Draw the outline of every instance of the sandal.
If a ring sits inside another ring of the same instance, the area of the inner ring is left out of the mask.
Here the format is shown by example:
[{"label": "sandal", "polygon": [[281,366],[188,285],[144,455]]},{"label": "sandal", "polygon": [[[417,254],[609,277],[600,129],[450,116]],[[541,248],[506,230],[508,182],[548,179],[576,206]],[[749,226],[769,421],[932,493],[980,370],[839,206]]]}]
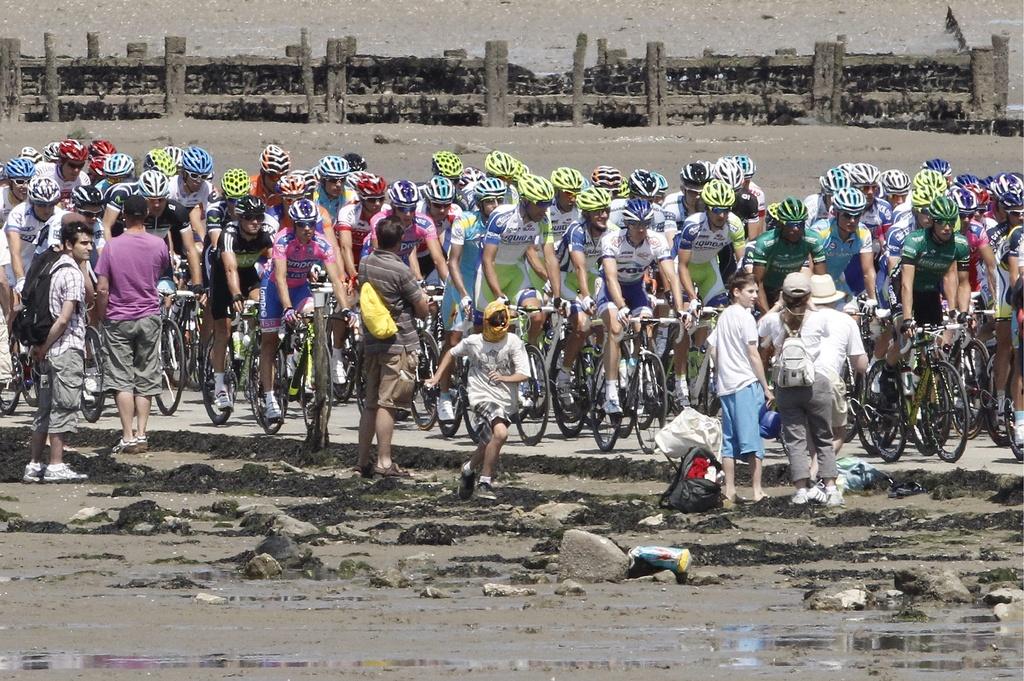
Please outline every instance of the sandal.
[{"label": "sandal", "polygon": [[364,466],[355,465],[351,470],[356,473],[362,478],[367,479],[373,478],[377,468],[371,463]]},{"label": "sandal", "polygon": [[386,478],[409,478],[413,477],[411,473],[402,469],[396,464],[392,463],[391,467],[385,468],[376,465],[372,471],[376,474]]}]

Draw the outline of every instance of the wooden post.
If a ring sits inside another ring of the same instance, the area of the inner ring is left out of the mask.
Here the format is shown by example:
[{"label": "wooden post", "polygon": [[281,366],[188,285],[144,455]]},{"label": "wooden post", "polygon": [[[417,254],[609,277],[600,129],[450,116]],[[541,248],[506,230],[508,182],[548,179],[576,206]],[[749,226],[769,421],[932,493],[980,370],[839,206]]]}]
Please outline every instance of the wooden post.
[{"label": "wooden post", "polygon": [[54,40],[54,34],[47,32],[44,36],[44,62],[45,66],[44,85],[44,91],[46,103],[47,117],[50,122],[59,122],[60,118],[59,99],[59,92],[60,88],[56,60]]},{"label": "wooden post", "polygon": [[341,42],[339,57],[339,63],[337,71],[337,89],[339,98],[337,111],[338,123],[343,125],[346,121],[346,99],[348,87],[347,68],[350,58],[356,54],[357,46],[357,39],[353,36],[345,36]]},{"label": "wooden post", "polygon": [[185,89],[186,66],[184,60],[186,49],[186,38],[177,36],[165,36],[165,108],[167,117],[180,117],[183,113],[183,100]]},{"label": "wooden post", "polygon": [[844,70],[846,41],[836,41],[833,57],[833,73],[831,102],[832,118],[834,123],[843,124],[843,111],[842,98],[844,86]]},{"label": "wooden post", "polygon": [[603,66],[607,64],[607,38],[598,38],[596,47],[597,49],[597,60],[596,62],[598,66]]},{"label": "wooden post", "polygon": [[87,32],[86,38],[87,40],[87,58],[92,59],[97,59],[100,57],[99,38],[99,33],[95,32]]},{"label": "wooden post", "polygon": [[971,48],[972,100],[972,108],[975,116],[981,118],[993,118],[995,114],[995,76],[993,47]]},{"label": "wooden post", "polygon": [[341,48],[339,39],[329,38],[327,42],[325,56],[325,122],[337,123],[337,66],[339,61]]},{"label": "wooden post", "polygon": [[508,59],[508,49],[506,41],[487,41],[485,48],[485,75],[487,122],[487,127],[507,127]]},{"label": "wooden post", "polygon": [[664,43],[660,42],[648,42],[645,66],[648,126],[662,126],[667,124],[667,114],[665,108],[665,101],[667,86]]},{"label": "wooden post", "polygon": [[8,38],[0,41],[0,79],[4,84],[4,96],[0,103],[0,108],[7,119],[15,121],[20,120],[21,114],[20,100],[22,80],[21,67],[21,46],[20,39],[14,38]]},{"label": "wooden post", "polygon": [[10,96],[9,92],[11,81],[11,68],[10,45],[9,39],[3,38],[0,41],[0,120],[9,119],[9,102]]},{"label": "wooden post", "polygon": [[126,44],[126,54],[127,58],[132,59],[132,58],[142,60],[147,59],[148,49],[148,45],[144,42],[131,42]]},{"label": "wooden post", "polygon": [[307,451],[314,452],[323,450],[329,443],[328,427],[331,408],[332,394],[330,356],[327,343],[318,340],[328,338],[325,294],[318,292],[313,295],[316,302],[313,321],[317,342],[313,343],[313,356],[308,359],[314,363],[312,375],[324,380],[315,380],[313,404],[308,407],[312,417],[308,427],[305,447]]},{"label": "wooden post", "polygon": [[306,101],[307,123],[319,122],[319,113],[316,106],[315,97],[315,85],[313,76],[311,50],[307,28],[302,28],[300,32],[300,54],[299,58],[301,73],[301,80]]},{"label": "wooden post", "polygon": [[1009,44],[1009,37],[1004,35],[994,35],[991,38],[993,49],[994,93],[995,97],[994,106],[997,115],[1005,115],[1008,97],[1009,83],[1009,65],[1008,60]]},{"label": "wooden post", "polygon": [[812,64],[813,72],[812,98],[815,117],[822,123],[834,123],[833,108],[832,109],[835,75],[835,55],[837,42],[815,42],[815,50]]},{"label": "wooden post", "polygon": [[584,32],[577,35],[576,47],[573,58],[572,103],[572,121],[574,126],[581,126],[583,122],[583,94],[585,74],[585,62],[588,38]]}]

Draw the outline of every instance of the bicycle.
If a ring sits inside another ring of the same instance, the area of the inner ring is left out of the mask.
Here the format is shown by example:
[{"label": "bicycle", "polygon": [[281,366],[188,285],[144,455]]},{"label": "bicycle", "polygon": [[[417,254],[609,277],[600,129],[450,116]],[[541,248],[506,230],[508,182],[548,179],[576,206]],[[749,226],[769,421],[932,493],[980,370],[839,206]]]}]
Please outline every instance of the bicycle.
[{"label": "bicycle", "polygon": [[229,396],[232,406],[222,411],[215,406],[216,392],[212,357],[213,349],[213,340],[206,344],[200,386],[204,406],[213,426],[225,425],[233,411],[237,393],[239,389],[248,397],[250,386],[250,376],[245,370],[253,353],[258,353],[259,328],[258,323],[258,302],[246,299],[242,313],[234,318],[231,323],[231,331],[225,357],[224,386]]},{"label": "bicycle", "polygon": [[[698,348],[691,340],[688,362],[689,388],[691,406],[701,413],[711,417],[717,415],[721,405],[718,397],[714,363],[708,350],[707,340]],[[691,331],[691,336],[698,328],[708,328],[708,336],[715,329],[718,317],[726,308],[722,307],[701,307],[699,321]],[[681,411],[675,399],[674,374],[671,379],[666,379],[669,397],[676,412]],[[670,375],[675,372],[665,372]]]},{"label": "bicycle", "polygon": [[[314,426],[317,418],[325,419],[329,418],[330,408],[330,399],[322,405],[317,390],[320,381],[324,379],[330,380],[329,376],[321,376],[317,370],[317,365],[325,365],[318,356],[326,352],[329,357],[329,338],[317,335],[313,312],[302,315],[301,322],[294,328],[287,331],[277,354],[285,357],[284,363],[288,371],[287,400],[300,402],[303,419],[307,432]],[[330,299],[334,292],[331,286],[314,286],[310,288],[315,296],[319,294],[325,296],[325,308],[329,311],[333,304]],[[285,409],[282,402],[282,420]]]},{"label": "bicycle", "polygon": [[[957,368],[963,378],[968,402],[968,418],[965,424],[957,424],[959,428],[966,430],[968,439],[973,439],[978,435],[985,424],[986,414],[986,406],[992,404],[991,376],[989,372],[990,356],[985,344],[969,333],[965,326],[956,330],[953,341],[946,351],[946,355],[950,364]],[[975,313],[982,316],[993,315],[995,311],[980,311]]]},{"label": "bicycle", "polygon": [[[861,441],[869,454],[880,456],[886,462],[895,462],[901,457],[909,438],[913,440],[924,455],[937,454],[944,462],[956,462],[964,453],[968,439],[966,431],[957,431],[956,422],[967,423],[967,395],[955,368],[945,360],[935,341],[946,331],[956,329],[958,324],[944,325],[927,325],[918,329],[908,348],[902,348],[899,369],[901,395],[894,404],[889,404],[881,394],[873,394],[869,386],[880,383],[884,362],[878,362],[869,370],[864,411],[867,427],[861,429]],[[954,447],[946,447],[955,432]]]},{"label": "bicycle", "polygon": [[184,340],[181,329],[171,312],[176,302],[182,300],[194,300],[195,296],[190,290],[177,290],[172,293],[161,294],[166,298],[171,298],[171,305],[161,305],[161,327],[158,341],[162,380],[162,391],[155,398],[161,414],[168,416],[173,415],[178,408],[187,379],[187,361],[184,345]]},{"label": "bicycle", "polygon": [[678,318],[630,317],[620,346],[620,356],[618,386],[621,414],[610,414],[604,411],[604,397],[606,388],[604,351],[593,375],[590,387],[591,423],[596,443],[601,451],[611,451],[619,438],[635,430],[642,452],[650,454],[655,451],[654,435],[664,426],[667,418],[667,388],[664,369],[660,360],[650,347],[649,327],[680,323]]},{"label": "bicycle", "polygon": [[97,422],[102,413],[106,396],[103,385],[104,375],[103,368],[104,364],[101,333],[94,327],[87,325],[85,333],[84,374],[83,388],[80,400],[80,409],[84,418],[91,423]]},{"label": "bicycle", "polygon": [[568,400],[563,399],[559,392],[556,379],[563,365],[563,360],[570,319],[562,318],[557,326],[554,342],[549,344],[548,361],[550,384],[550,391],[553,396],[552,403],[556,423],[564,438],[576,438],[587,424],[590,410],[590,381],[600,356],[600,348],[593,343],[593,328],[603,326],[601,318],[591,319],[591,330],[576,357],[571,368],[571,379],[568,386]]},{"label": "bicycle", "polygon": [[517,334],[523,339],[528,361],[528,379],[517,386],[516,393],[518,402],[517,411],[513,418],[523,443],[529,446],[536,445],[542,439],[547,427],[550,396],[549,384],[544,357],[540,349],[527,341],[529,322],[523,323],[520,318],[537,312],[554,313],[553,306],[523,307],[509,305],[510,313],[516,316],[515,324]]},{"label": "bicycle", "polygon": [[430,327],[426,321],[417,319],[416,324],[418,335],[417,365],[414,388],[411,405],[411,411],[415,422],[421,430],[430,430],[437,421],[437,404],[439,393],[438,389],[424,386],[424,382],[435,374],[440,358],[437,342],[431,333]]}]

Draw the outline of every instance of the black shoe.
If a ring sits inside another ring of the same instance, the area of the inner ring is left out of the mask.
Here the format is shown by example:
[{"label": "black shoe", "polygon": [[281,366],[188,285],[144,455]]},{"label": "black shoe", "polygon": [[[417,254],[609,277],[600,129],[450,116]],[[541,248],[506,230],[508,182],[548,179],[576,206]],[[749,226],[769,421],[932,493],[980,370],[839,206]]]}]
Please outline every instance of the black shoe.
[{"label": "black shoe", "polygon": [[458,492],[458,496],[460,500],[468,500],[473,496],[476,479],[476,473],[471,470],[467,472],[464,468],[461,470]]},{"label": "black shoe", "polygon": [[490,483],[484,482],[479,482],[476,487],[476,496],[481,499],[492,500],[496,500],[497,498],[495,493]]}]

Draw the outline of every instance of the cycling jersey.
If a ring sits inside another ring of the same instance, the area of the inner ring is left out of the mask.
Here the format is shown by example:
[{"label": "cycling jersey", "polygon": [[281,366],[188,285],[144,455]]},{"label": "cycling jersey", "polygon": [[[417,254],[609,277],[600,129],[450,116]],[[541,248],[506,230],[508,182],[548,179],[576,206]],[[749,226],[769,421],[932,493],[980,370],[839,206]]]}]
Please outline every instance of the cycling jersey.
[{"label": "cycling jersey", "polygon": [[[455,221],[459,219],[463,213],[462,208],[453,203],[448,208],[441,221],[434,221],[434,226],[439,238],[441,242],[443,252],[447,255],[451,241],[451,228]],[[422,199],[418,204],[416,209],[418,213],[430,216],[428,203],[426,199]]]},{"label": "cycling jersey", "polygon": [[60,202],[63,208],[69,209],[72,207],[71,196],[74,190],[80,186],[90,185],[91,181],[85,172],[80,171],[68,181],[60,174],[59,164],[48,162],[42,162],[36,165],[36,171],[33,179],[43,177],[52,179],[57,183],[60,188]]},{"label": "cycling jersey", "polygon": [[1006,298],[1010,289],[1010,282],[1009,261],[1011,256],[1019,252],[1024,230],[1021,226],[1011,226],[1005,222],[996,225],[988,230],[988,236],[996,258],[997,265],[995,274],[997,287],[995,294],[996,310],[996,318],[1001,320],[1010,318],[1013,310]]},{"label": "cycling jersey", "polygon": [[808,228],[820,220],[827,219],[832,216],[832,212],[830,208],[826,206],[824,199],[820,193],[816,193],[807,196],[804,200],[804,204],[807,209],[808,216],[805,224]]},{"label": "cycling jersey", "polygon": [[600,243],[601,253],[599,259],[602,263],[607,259],[615,259],[619,284],[628,284],[642,281],[645,271],[650,267],[672,258],[668,245],[662,235],[649,231],[645,239],[639,244],[635,245],[629,241],[627,228],[618,230],[611,230],[603,236]]},{"label": "cycling jersey", "polygon": [[979,291],[981,287],[981,281],[980,272],[981,268],[980,257],[980,249],[990,246],[988,233],[984,224],[978,220],[969,220],[964,227],[963,234],[967,241],[970,253],[970,267],[969,274],[972,291]]},{"label": "cycling jersey", "polygon": [[[859,224],[845,241],[842,237],[835,217],[815,223],[811,229],[823,244],[827,272],[835,282],[838,290],[851,294],[859,293],[852,282],[848,282],[845,275],[847,268],[854,261],[859,269],[859,255],[865,253],[871,254],[873,250],[871,233],[865,225]],[[861,279],[859,288],[863,290],[863,280]]]},{"label": "cycling jersey", "polygon": [[915,273],[913,287],[914,291],[932,291],[937,290],[950,266],[955,260],[959,270],[967,272],[969,265],[969,250],[966,239],[962,234],[954,233],[953,237],[944,244],[940,244],[933,239],[931,230],[920,229],[912,232],[905,238],[900,263],[915,266]]},{"label": "cycling jersey", "polygon": [[207,180],[201,181],[198,189],[193,192],[189,192],[185,186],[185,179],[180,174],[170,181],[170,199],[179,202],[187,208],[191,209],[200,204],[204,213],[207,211],[213,191],[211,183]]},{"label": "cycling jersey", "polygon": [[350,232],[352,241],[352,251],[354,264],[358,266],[362,252],[364,242],[371,229],[370,218],[366,217],[361,203],[348,203],[339,211],[335,227],[336,233],[345,231]]},{"label": "cycling jersey", "polygon": [[868,229],[871,235],[878,239],[883,239],[893,223],[893,210],[890,204],[882,198],[875,198],[874,202],[864,211],[860,218],[861,224]]},{"label": "cycling jersey", "polygon": [[733,250],[744,247],[746,242],[744,225],[737,216],[730,212],[726,222],[721,229],[713,229],[708,220],[706,213],[702,211],[686,218],[675,240],[674,252],[689,251],[690,255],[688,269],[699,296],[708,305],[714,300],[718,303],[725,292],[719,254],[727,246]]},{"label": "cycling jersey", "polygon": [[[435,241],[439,238],[433,221],[428,215],[421,213],[415,213],[412,221],[403,234],[400,251],[400,256],[407,265],[412,254],[427,251],[427,241]],[[362,257],[368,256],[373,250],[373,243],[376,237],[376,226],[384,219],[392,215],[392,210],[390,206],[385,204],[379,213],[370,220],[370,231],[368,238],[364,239],[362,246]]]},{"label": "cycling jersey", "polygon": [[747,185],[746,190],[750,195],[754,197],[757,203],[759,218],[764,218],[766,214],[767,203],[766,199],[766,195],[763,189],[758,185],[752,181],[749,181]]},{"label": "cycling jersey", "polygon": [[765,267],[764,285],[766,289],[780,289],[787,274],[798,271],[804,266],[809,258],[813,264],[824,263],[825,256],[822,242],[814,232],[806,233],[797,242],[790,242],[782,238],[776,228],[765,232],[756,238],[750,260],[754,266],[760,265]]},{"label": "cycling jersey", "polygon": [[702,212],[701,201],[698,199],[696,203],[697,207],[693,212],[689,211],[686,206],[685,201],[686,191],[679,191],[668,194],[663,201],[661,205],[665,216],[666,226],[666,231],[680,230],[687,217],[692,214]]},{"label": "cycling jersey", "polygon": [[265,189],[260,174],[258,174],[250,177],[251,189],[251,194],[261,199],[268,208],[278,206],[282,203],[282,198],[280,194],[276,193],[276,186],[270,190]]},{"label": "cycling jersey", "polygon": [[550,222],[547,216],[536,222],[527,220],[518,205],[500,205],[492,212],[489,219],[484,243],[498,246],[495,262],[498,265],[518,265],[522,263],[528,247],[532,244],[542,245],[554,242]]},{"label": "cycling jersey", "polygon": [[556,244],[560,242],[569,229],[572,224],[580,220],[580,211],[575,205],[567,211],[561,211],[558,207],[557,200],[552,203],[552,205],[548,212],[549,219],[551,226],[553,239]]},{"label": "cycling jersey", "polygon": [[[266,214],[271,220],[277,224],[279,231],[285,230],[292,231],[294,226],[293,221],[283,203],[267,209]],[[320,235],[324,234],[325,228],[333,224],[333,220],[321,206],[317,205],[318,211],[318,216],[315,228],[315,232]]]},{"label": "cycling jersey", "polygon": [[[458,245],[462,247],[459,263],[459,268],[465,289],[472,298],[475,294],[482,252],[483,241],[487,228],[478,211],[466,211],[452,224],[450,235],[450,246]],[[465,321],[459,305],[461,296],[449,277],[445,284],[445,291],[441,309],[442,318],[446,329],[451,330]]]},{"label": "cycling jersey", "polygon": [[[622,213],[627,203],[628,199],[615,199],[610,203],[608,223],[610,229],[625,229],[625,224],[622,217]],[[661,205],[652,203],[653,217],[648,229],[657,233],[665,233],[668,222],[666,218],[664,209]]]},{"label": "cycling jersey", "polygon": [[232,298],[222,257],[223,253],[232,253],[236,261],[240,292],[243,296],[247,296],[249,292],[259,286],[262,278],[257,263],[266,258],[274,246],[274,235],[266,225],[256,235],[253,239],[247,239],[241,234],[239,225],[233,221],[225,224],[216,248],[211,250],[211,286],[211,309],[214,319],[226,319],[231,314]]},{"label": "cycling jersey", "polygon": [[761,214],[758,199],[745,189],[739,189],[735,191],[736,198],[731,211],[745,224],[757,223]]},{"label": "cycling jersey", "polygon": [[278,233],[272,249],[272,261],[284,263],[286,267],[286,277],[289,288],[293,288],[305,285],[312,267],[317,264],[330,264],[335,262],[335,251],[324,238],[314,233],[311,239],[303,244],[293,231],[284,231]]},{"label": "cycling jersey", "polygon": [[125,201],[131,196],[139,193],[139,186],[137,181],[131,182],[123,182],[110,186],[106,191],[103,198],[106,209],[112,210],[117,216],[111,228],[111,233],[112,237],[119,236],[124,230],[124,220],[121,214]]},{"label": "cycling jersey", "polygon": [[[4,226],[5,235],[16,234],[21,241],[20,255],[24,274],[27,274],[34,255],[43,251],[50,242],[60,240],[60,234],[62,217],[68,212],[58,206],[54,210],[53,215],[44,221],[37,218],[31,204],[26,201],[11,209]],[[13,269],[8,267],[8,278],[11,285],[15,284]]]},{"label": "cycling jersey", "polygon": [[336,226],[341,211],[349,202],[350,197],[355,197],[355,192],[346,187],[342,191],[337,198],[332,198],[321,188],[317,196],[317,203],[326,214],[330,217],[330,221],[325,224]]},{"label": "cycling jersey", "polygon": [[593,236],[590,229],[581,220],[572,224],[560,240],[556,248],[556,254],[563,277],[562,298],[574,299],[579,289],[578,273],[572,262],[571,253],[582,253],[586,262],[584,270],[587,277],[589,290],[594,295],[596,277],[600,275],[601,239],[607,232],[599,232],[597,236]]},{"label": "cycling jersey", "polygon": [[0,224],[4,224],[11,211],[15,206],[15,198],[11,192],[11,188],[7,186],[0,187]]}]

